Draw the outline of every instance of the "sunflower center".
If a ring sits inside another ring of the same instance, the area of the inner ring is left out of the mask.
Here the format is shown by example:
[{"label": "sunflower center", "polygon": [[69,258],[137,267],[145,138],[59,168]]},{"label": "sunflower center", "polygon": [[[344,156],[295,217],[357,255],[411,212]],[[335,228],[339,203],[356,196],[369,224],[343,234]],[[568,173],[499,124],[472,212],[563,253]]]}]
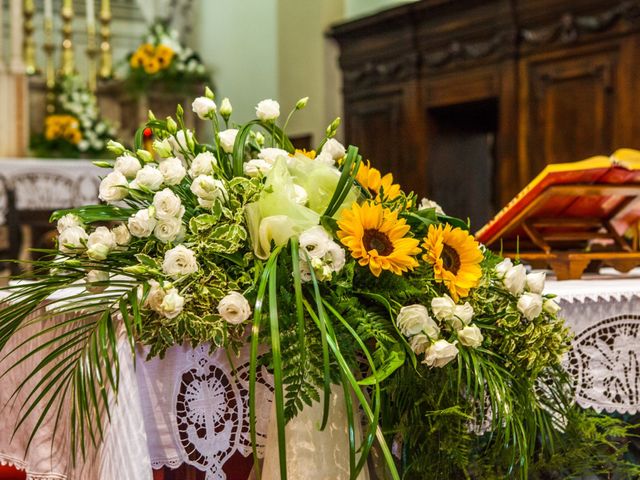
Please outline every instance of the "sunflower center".
[{"label": "sunflower center", "polygon": [[454,248],[446,244],[443,244],[443,248],[441,256],[443,263],[443,268],[455,275],[457,274],[461,266],[461,261],[460,257],[458,253]]},{"label": "sunflower center", "polygon": [[389,238],[386,234],[375,229],[364,229],[363,242],[367,251],[376,250],[380,256],[389,256],[394,251],[393,245]]}]

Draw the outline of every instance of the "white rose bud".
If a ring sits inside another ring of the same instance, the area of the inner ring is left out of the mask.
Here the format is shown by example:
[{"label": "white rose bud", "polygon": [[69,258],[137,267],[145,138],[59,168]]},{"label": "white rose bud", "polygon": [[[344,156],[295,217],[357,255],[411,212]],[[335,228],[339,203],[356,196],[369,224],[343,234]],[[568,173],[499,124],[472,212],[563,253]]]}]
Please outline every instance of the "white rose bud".
[{"label": "white rose bud", "polygon": [[231,115],[233,110],[232,107],[231,103],[229,99],[225,97],[222,101],[221,103],[220,110],[220,114],[224,117],[222,118],[227,118]]},{"label": "white rose bud", "polygon": [[561,308],[557,302],[553,299],[546,299],[543,304],[543,308],[545,312],[551,315],[556,315],[561,309]]},{"label": "white rose bud", "polygon": [[273,121],[279,117],[280,113],[280,107],[278,102],[274,100],[270,99],[266,99],[259,102],[256,108],[256,115],[258,119],[268,122]]},{"label": "white rose bud", "polygon": [[192,179],[200,175],[210,175],[214,172],[214,168],[217,164],[217,159],[211,152],[205,151],[206,152],[199,153],[193,160],[189,169],[189,174]]},{"label": "white rose bud", "polygon": [[157,152],[160,157],[165,158],[170,157],[173,153],[172,146],[168,138],[163,140],[155,140],[153,143],[153,148],[155,152]]},{"label": "white rose bud", "polygon": [[215,179],[211,176],[205,175],[200,175],[194,179],[191,186],[191,190],[195,195],[201,199],[212,201],[217,200],[215,199],[225,200],[227,196],[227,192],[223,182],[220,180]]},{"label": "white rose bud", "polygon": [[101,261],[105,260],[110,252],[109,248],[103,244],[98,243],[87,249],[87,256],[91,259],[95,261]]},{"label": "white rose bud", "polygon": [[121,155],[125,150],[124,146],[120,143],[116,142],[113,140],[109,140],[106,147],[109,151],[115,155]]},{"label": "white rose bud", "polygon": [[131,235],[126,225],[121,224],[112,229],[112,231],[116,240],[117,245],[123,246],[128,244],[131,239]]},{"label": "white rose bud", "polygon": [[338,141],[332,138],[326,141],[322,148],[321,153],[329,153],[334,160],[338,160],[342,158],[346,155],[346,150],[344,146]]},{"label": "white rose bud", "polygon": [[545,283],[546,276],[546,272],[534,272],[536,273],[531,273],[527,275],[526,281],[526,285],[530,292],[540,294],[543,292]]},{"label": "white rose bud", "polygon": [[178,316],[182,312],[184,305],[185,301],[183,297],[179,295],[177,289],[171,288],[165,294],[160,305],[160,313],[164,315],[167,319],[172,319]]},{"label": "white rose bud", "polygon": [[163,243],[173,242],[181,236],[182,232],[182,221],[178,218],[170,217],[158,221],[154,229],[154,234],[157,239]]},{"label": "white rose bud", "polygon": [[436,367],[440,368],[446,365],[450,362],[455,359],[458,354],[458,350],[455,343],[451,343],[444,339],[440,339],[428,347],[425,353],[425,359],[421,362],[431,367]]},{"label": "white rose bud", "polygon": [[121,172],[113,171],[106,176],[101,182],[99,188],[99,198],[108,203],[116,202],[125,198],[128,194],[128,183],[126,177]]},{"label": "white rose bud", "polygon": [[480,346],[483,340],[483,336],[480,329],[475,325],[468,325],[463,328],[457,331],[457,335],[459,340],[461,344],[469,347],[476,348]]},{"label": "white rose bud", "polygon": [[57,230],[60,234],[66,229],[72,227],[82,227],[83,225],[82,220],[77,215],[73,214],[66,214],[58,220],[57,225]]},{"label": "white rose bud", "polygon": [[137,174],[135,178],[135,183],[137,187],[144,187],[151,191],[155,191],[159,189],[162,184],[164,180],[163,174],[155,167],[151,165],[145,165]]},{"label": "white rose bud", "polygon": [[308,95],[307,97],[304,97],[298,100],[295,106],[296,111],[297,110],[300,110],[306,107],[309,99]]},{"label": "white rose bud", "polygon": [[410,338],[409,343],[411,348],[415,354],[421,354],[425,352],[431,343],[428,336],[424,334],[420,333],[415,335]]},{"label": "white rose bud", "polygon": [[272,165],[266,161],[261,159],[253,159],[243,164],[244,174],[252,178],[260,175],[264,175],[272,169]]},{"label": "white rose bud", "polygon": [[144,163],[150,163],[154,161],[153,157],[150,152],[145,149],[137,149],[136,154],[140,160]]},{"label": "white rose bud", "polygon": [[135,178],[136,174],[142,167],[139,160],[135,157],[128,154],[126,154],[117,158],[114,166],[114,170],[119,172],[123,174],[126,178],[130,179]]},{"label": "white rose bud", "polygon": [[524,317],[531,321],[538,317],[541,314],[543,305],[542,301],[542,297],[538,294],[532,293],[525,293],[518,299],[517,306],[518,310],[522,313]]},{"label": "white rose bud", "polygon": [[115,235],[106,227],[100,226],[88,236],[87,243],[87,254],[92,260],[101,261],[107,258],[109,252],[117,247]]},{"label": "white rose bud", "polygon": [[205,97],[197,97],[192,103],[192,109],[194,113],[196,113],[199,118],[203,120],[210,119],[215,115],[217,107],[215,103],[212,99]]},{"label": "white rose bud", "polygon": [[498,278],[503,279],[508,271],[512,268],[513,268],[513,264],[510,258],[505,258],[503,261],[496,265],[495,269],[497,274]]},{"label": "white rose bud", "polygon": [[106,285],[95,285],[95,283],[103,283],[109,281],[109,276],[108,272],[99,270],[90,270],[87,275],[86,280],[86,290],[91,293],[101,293],[106,289]]},{"label": "white rose bud", "polygon": [[186,170],[181,160],[175,157],[171,157],[163,161],[158,167],[164,179],[164,184],[173,186],[174,185],[178,185],[183,179],[186,175]]},{"label": "white rose bud", "polygon": [[226,153],[232,153],[233,151],[234,145],[238,131],[237,129],[228,129],[218,133],[218,137],[222,148]]},{"label": "white rose bud", "polygon": [[84,248],[83,241],[86,242],[88,239],[88,235],[82,226],[73,226],[68,228],[67,228],[59,235],[58,242],[60,251],[67,253],[72,253],[79,249]]},{"label": "white rose bud", "polygon": [[144,209],[139,211],[128,219],[128,229],[133,236],[140,238],[149,237],[155,228],[157,222],[156,220],[148,209]]},{"label": "white rose bud", "polygon": [[396,323],[402,334],[408,337],[423,332],[433,339],[436,339],[439,333],[439,328],[435,322],[429,315],[427,308],[422,305],[415,304],[413,305],[402,307],[396,319]]},{"label": "white rose bud", "polygon": [[153,202],[153,206],[155,209],[155,216],[157,219],[180,218],[184,215],[185,210],[180,199],[172,190],[166,188],[154,194]]},{"label": "white rose bud", "polygon": [[[323,227],[318,225],[306,230],[300,234],[299,243],[302,250],[304,250],[311,259],[319,259],[325,256],[328,250],[330,243],[333,243],[330,236]],[[306,258],[301,250],[301,258],[306,259]]]},{"label": "white rose bud", "polygon": [[223,319],[229,323],[236,325],[240,324],[247,320],[251,315],[251,309],[249,303],[241,293],[232,291],[221,300],[217,308],[218,312]]},{"label": "white rose bud", "polygon": [[449,319],[453,317],[456,305],[454,301],[447,294],[442,297],[437,297],[433,298],[431,303],[432,311],[435,317],[439,320],[444,321]]},{"label": "white rose bud", "polygon": [[178,245],[165,253],[164,259],[162,267],[164,273],[173,278],[178,278],[182,276],[195,273],[198,269],[198,264],[196,258],[195,253],[191,250],[182,245]]},{"label": "white rose bud", "polygon": [[288,152],[282,149],[270,147],[271,148],[262,148],[258,155],[258,158],[264,160],[270,164],[273,165],[277,159],[282,157],[289,158]]},{"label": "white rose bud", "polygon": [[504,280],[504,284],[507,289],[514,295],[518,295],[523,292],[526,282],[526,271],[525,266],[521,264],[513,267],[508,270],[505,275]]}]

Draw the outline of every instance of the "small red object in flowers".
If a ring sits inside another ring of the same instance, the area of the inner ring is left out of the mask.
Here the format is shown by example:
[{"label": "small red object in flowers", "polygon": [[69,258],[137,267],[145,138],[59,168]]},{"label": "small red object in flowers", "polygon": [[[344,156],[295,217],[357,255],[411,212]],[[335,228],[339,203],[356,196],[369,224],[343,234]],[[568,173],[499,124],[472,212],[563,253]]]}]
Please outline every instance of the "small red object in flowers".
[{"label": "small red object in flowers", "polygon": [[151,129],[152,128],[146,127],[143,132],[143,136],[146,137],[152,137],[153,133]]}]

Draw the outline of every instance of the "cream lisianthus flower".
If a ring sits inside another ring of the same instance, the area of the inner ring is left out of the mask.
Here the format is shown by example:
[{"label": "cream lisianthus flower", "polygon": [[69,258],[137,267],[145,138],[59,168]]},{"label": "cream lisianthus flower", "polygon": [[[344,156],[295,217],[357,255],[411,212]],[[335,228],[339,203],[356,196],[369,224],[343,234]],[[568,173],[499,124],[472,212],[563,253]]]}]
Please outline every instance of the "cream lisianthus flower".
[{"label": "cream lisianthus flower", "polygon": [[482,344],[483,338],[481,331],[477,326],[472,324],[473,325],[468,325],[457,331],[458,339],[462,345],[474,348],[478,347]]},{"label": "cream lisianthus flower", "polygon": [[158,221],[154,229],[154,236],[163,243],[166,243],[175,241],[184,234],[182,222],[179,218],[173,217],[167,217],[169,218],[162,219]]},{"label": "cream lisianthus flower", "polygon": [[159,309],[161,314],[167,318],[172,319],[178,316],[182,311],[184,307],[185,299],[178,292],[177,288],[170,288],[164,295],[161,303]]},{"label": "cream lisianthus flower", "polygon": [[220,107],[220,113],[224,118],[228,118],[232,113],[233,110],[232,105],[229,99],[230,98],[225,97],[222,101]]},{"label": "cream lisianthus flower", "polygon": [[321,150],[321,154],[326,153],[330,155],[334,161],[340,160],[342,158],[346,155],[346,150],[343,144],[333,138],[329,138],[323,146]]},{"label": "cream lisianthus flower", "polygon": [[88,237],[88,235],[82,226],[73,226],[68,228],[67,228],[59,235],[58,242],[60,251],[64,253],[73,253],[80,249],[84,248]]},{"label": "cream lisianthus flower", "polygon": [[150,285],[150,289],[146,297],[145,306],[159,313],[163,312],[161,306],[164,299],[165,293],[166,295],[164,288],[155,280],[149,280],[148,283]]},{"label": "cream lisianthus flower", "polygon": [[327,253],[329,246],[332,242],[331,238],[324,228],[318,225],[306,230],[299,235],[299,245],[310,258],[321,258]]},{"label": "cream lisianthus flower", "polygon": [[131,240],[131,235],[126,225],[125,224],[121,224],[111,229],[115,237],[117,245],[124,246],[128,244]]},{"label": "cream lisianthus flower", "polygon": [[430,337],[435,339],[439,334],[440,329],[434,320],[430,316],[426,307],[418,304],[402,307],[396,319],[396,323],[402,334],[408,337],[415,335],[422,332]]},{"label": "cream lisianthus flower", "polygon": [[517,307],[520,312],[527,320],[531,321],[538,317],[542,313],[543,303],[542,298],[539,294],[533,293],[524,293],[518,300]]},{"label": "cream lisianthus flower", "polygon": [[218,312],[223,319],[229,323],[235,325],[240,324],[247,320],[251,315],[251,309],[249,303],[241,293],[232,291],[221,300],[217,308]]},{"label": "cream lisianthus flower", "polygon": [[206,151],[198,154],[193,160],[190,166],[189,170],[189,174],[191,178],[195,178],[201,175],[210,175],[214,172],[214,168],[217,164],[217,158],[210,152]]},{"label": "cream lisianthus flower", "polygon": [[207,97],[203,96],[201,97],[197,97],[192,103],[192,109],[194,113],[196,113],[199,118],[203,120],[210,119],[215,115],[217,107],[214,101]]},{"label": "cream lisianthus flower", "polygon": [[232,153],[234,146],[237,134],[238,134],[238,129],[228,129],[218,133],[218,137],[222,148],[226,153]]},{"label": "cream lisianthus flower", "polygon": [[101,182],[99,188],[99,198],[108,203],[116,202],[125,198],[128,194],[128,182],[125,176],[121,172],[113,171],[106,176]]},{"label": "cream lisianthus flower", "polygon": [[424,353],[430,345],[431,341],[429,337],[425,334],[420,333],[410,337],[409,344],[412,350],[416,355]]},{"label": "cream lisianthus flower", "polygon": [[546,299],[543,304],[543,308],[545,312],[551,315],[554,315],[558,313],[561,309],[560,305],[553,299]]},{"label": "cream lisianthus flower", "polygon": [[184,245],[179,245],[165,252],[164,260],[162,266],[163,272],[167,275],[173,278],[177,278],[195,273],[199,268],[194,251],[185,247]]},{"label": "cream lisianthus flower", "polygon": [[250,177],[255,177],[261,174],[264,175],[271,170],[272,164],[262,159],[253,159],[246,162],[243,166],[245,174]]},{"label": "cream lisianthus flower", "polygon": [[443,367],[456,358],[459,353],[455,343],[451,343],[444,339],[440,339],[428,347],[425,353],[425,359],[421,362],[431,367],[435,367],[439,368]]},{"label": "cream lisianthus flower", "polygon": [[87,256],[93,260],[100,261],[105,260],[110,252],[117,247],[116,239],[114,233],[104,226],[100,226],[88,236],[87,243]]},{"label": "cream lisianthus flower", "polygon": [[144,187],[151,191],[155,191],[159,189],[162,184],[163,184],[164,178],[162,174],[159,169],[154,166],[150,165],[145,165],[136,175],[135,180],[135,184],[138,188],[140,187]]},{"label": "cream lisianthus flower", "polygon": [[157,222],[156,220],[148,209],[142,209],[128,219],[128,228],[131,234],[136,237],[141,238],[150,236],[154,229]]},{"label": "cream lisianthus flower", "polygon": [[172,190],[166,188],[154,194],[153,205],[155,208],[155,216],[158,220],[173,218],[180,218],[184,215],[185,209],[180,199]]},{"label": "cream lisianthus flower", "polygon": [[521,264],[511,267],[505,274],[504,279],[504,284],[507,289],[514,295],[518,295],[523,292],[525,287],[527,278],[526,271],[524,265]]},{"label": "cream lisianthus flower", "polygon": [[529,291],[533,293],[542,294],[544,289],[546,276],[546,272],[535,272],[527,275],[526,280],[526,285]]},{"label": "cream lisianthus flower", "polygon": [[135,178],[137,173],[142,167],[140,161],[135,157],[129,154],[124,154],[116,159],[114,166],[114,170],[119,172],[123,174],[126,178],[131,179]]},{"label": "cream lisianthus flower", "polygon": [[76,226],[82,227],[83,223],[81,219],[77,215],[69,213],[70,214],[66,214],[57,221],[57,230],[60,234],[66,229],[72,227],[78,227]]},{"label": "cream lisianthus flower", "polygon": [[261,120],[266,122],[275,121],[280,115],[280,106],[278,102],[269,98],[264,100],[260,101],[256,107],[256,114],[257,118]]},{"label": "cream lisianthus flower", "polygon": [[170,157],[160,163],[158,168],[164,179],[164,184],[172,186],[180,184],[180,183],[186,175],[186,170],[181,160],[174,157]]},{"label": "cream lisianthus flower", "polygon": [[211,201],[218,199],[223,200],[227,199],[227,192],[223,182],[220,180],[216,179],[209,175],[200,175],[194,179],[191,186],[191,191],[200,199]]}]

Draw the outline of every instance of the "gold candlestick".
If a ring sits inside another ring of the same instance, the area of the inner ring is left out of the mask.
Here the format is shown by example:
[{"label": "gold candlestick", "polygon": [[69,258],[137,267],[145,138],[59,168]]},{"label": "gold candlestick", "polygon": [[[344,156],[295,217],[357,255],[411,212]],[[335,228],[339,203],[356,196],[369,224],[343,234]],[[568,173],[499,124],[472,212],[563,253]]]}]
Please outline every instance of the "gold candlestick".
[{"label": "gold candlestick", "polygon": [[55,47],[53,37],[53,22],[52,18],[45,18],[44,23],[44,31],[45,37],[43,47],[45,54],[45,75],[47,91],[46,98],[46,110],[48,114],[54,113],[55,107],[55,95],[53,91],[55,87],[55,76],[54,55]]},{"label": "gold candlestick", "polygon": [[35,57],[35,43],[33,35],[34,29],[33,19],[35,8],[33,0],[24,0],[23,5],[23,29],[24,33],[23,44],[23,52],[26,74],[31,75],[37,73],[37,69]]},{"label": "gold candlestick", "polygon": [[100,44],[101,56],[99,76],[103,79],[107,79],[112,77],[113,73],[112,54],[110,42],[111,31],[110,30],[110,23],[112,18],[109,0],[102,0],[100,14],[100,24],[101,22],[100,33],[101,40]]},{"label": "gold candlestick", "polygon": [[88,79],[88,84],[90,91],[95,93],[97,89],[97,65],[96,58],[98,51],[96,45],[96,29],[94,24],[89,24],[87,27],[87,49],[86,49],[88,61],[88,68],[89,72]]},{"label": "gold candlestick", "polygon": [[64,75],[72,75],[75,71],[75,66],[72,36],[73,31],[72,28],[72,23],[74,15],[73,6],[73,0],[64,0],[62,10],[62,15],[63,23],[62,30],[63,34],[62,51],[62,62],[61,73]]}]

